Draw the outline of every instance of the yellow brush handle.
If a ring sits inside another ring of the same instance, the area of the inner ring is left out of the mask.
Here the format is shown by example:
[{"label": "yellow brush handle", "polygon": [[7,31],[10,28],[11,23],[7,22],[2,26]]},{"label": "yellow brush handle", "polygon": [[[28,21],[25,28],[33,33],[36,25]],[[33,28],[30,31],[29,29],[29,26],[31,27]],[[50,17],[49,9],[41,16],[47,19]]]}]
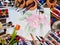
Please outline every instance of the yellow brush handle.
[{"label": "yellow brush handle", "polygon": [[2,23],[0,21],[0,29],[2,29]]}]

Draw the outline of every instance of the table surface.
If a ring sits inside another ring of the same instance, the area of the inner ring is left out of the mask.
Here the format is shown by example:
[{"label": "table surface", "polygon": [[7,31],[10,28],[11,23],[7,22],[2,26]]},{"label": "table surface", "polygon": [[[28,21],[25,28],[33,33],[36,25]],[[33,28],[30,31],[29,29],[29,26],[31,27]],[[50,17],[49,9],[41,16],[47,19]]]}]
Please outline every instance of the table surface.
[{"label": "table surface", "polygon": [[[9,12],[9,18],[7,18],[7,24],[10,20],[11,21],[13,22],[13,26],[14,25],[18,24],[21,25],[21,29],[17,31],[18,33],[16,34],[24,37],[29,40],[32,40],[30,34],[29,36],[29,32],[27,33],[24,27],[26,26],[26,21],[22,23],[22,21],[20,21],[20,19],[23,15],[22,11],[17,12],[14,7],[5,7],[8,8]],[[31,33],[34,35],[35,39],[37,38],[35,37],[36,35],[41,36],[43,36],[44,37],[50,29],[50,25],[48,26],[44,26],[44,29],[39,31],[39,29],[36,30],[35,33]],[[44,8],[44,12],[46,13],[44,13],[47,17],[48,22],[50,23],[50,9],[48,8]],[[8,28],[6,32],[6,34],[12,34],[14,29],[15,28]],[[36,10],[32,11],[26,11],[28,12],[32,12],[30,13],[36,14]],[[48,23],[47,22],[47,24],[48,24]],[[24,25],[23,26],[23,24],[24,24]],[[27,34],[28,34],[28,35],[27,36]]]}]

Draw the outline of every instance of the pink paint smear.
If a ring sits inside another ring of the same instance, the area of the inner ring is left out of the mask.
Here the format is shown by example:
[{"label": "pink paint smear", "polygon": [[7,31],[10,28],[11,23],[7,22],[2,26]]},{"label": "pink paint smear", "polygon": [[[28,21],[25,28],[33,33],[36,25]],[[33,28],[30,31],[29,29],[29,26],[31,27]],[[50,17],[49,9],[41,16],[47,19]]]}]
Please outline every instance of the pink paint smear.
[{"label": "pink paint smear", "polygon": [[42,15],[35,14],[31,14],[33,15],[29,17],[26,18],[28,19],[26,19],[29,24],[30,28],[38,28],[40,25],[40,23],[46,24],[47,23],[46,19],[47,20],[45,15],[40,14]]}]

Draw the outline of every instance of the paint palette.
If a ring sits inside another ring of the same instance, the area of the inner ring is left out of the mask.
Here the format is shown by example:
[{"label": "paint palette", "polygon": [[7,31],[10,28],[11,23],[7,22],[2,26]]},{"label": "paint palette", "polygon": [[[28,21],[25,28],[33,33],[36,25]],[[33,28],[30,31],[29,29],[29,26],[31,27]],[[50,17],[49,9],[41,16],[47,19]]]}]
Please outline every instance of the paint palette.
[{"label": "paint palette", "polygon": [[3,9],[5,8],[1,9],[0,7],[0,18],[5,18],[9,17],[8,13],[8,9]]}]

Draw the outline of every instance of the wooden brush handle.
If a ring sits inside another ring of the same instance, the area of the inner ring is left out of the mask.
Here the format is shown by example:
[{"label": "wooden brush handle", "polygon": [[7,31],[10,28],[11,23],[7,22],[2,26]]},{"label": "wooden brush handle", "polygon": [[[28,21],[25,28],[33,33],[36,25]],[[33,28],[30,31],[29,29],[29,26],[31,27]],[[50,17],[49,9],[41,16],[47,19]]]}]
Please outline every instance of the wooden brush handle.
[{"label": "wooden brush handle", "polygon": [[25,0],[15,0],[15,5],[20,8],[24,8],[25,4]]},{"label": "wooden brush handle", "polygon": [[52,1],[53,0],[47,0],[46,3],[49,8],[54,8],[56,5],[57,0],[56,2],[56,0]]},{"label": "wooden brush handle", "polygon": [[26,2],[26,6],[27,6],[29,10],[33,10],[37,8],[37,4],[36,0],[27,0]]},{"label": "wooden brush handle", "polygon": [[34,37],[30,32],[30,36],[31,36],[34,43],[34,45],[38,45],[34,38]]},{"label": "wooden brush handle", "polygon": [[27,6],[27,9],[32,10],[36,9],[37,8],[37,4],[36,0],[15,0],[15,5],[20,8],[26,8]]}]

